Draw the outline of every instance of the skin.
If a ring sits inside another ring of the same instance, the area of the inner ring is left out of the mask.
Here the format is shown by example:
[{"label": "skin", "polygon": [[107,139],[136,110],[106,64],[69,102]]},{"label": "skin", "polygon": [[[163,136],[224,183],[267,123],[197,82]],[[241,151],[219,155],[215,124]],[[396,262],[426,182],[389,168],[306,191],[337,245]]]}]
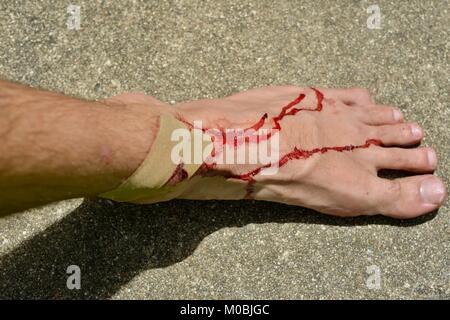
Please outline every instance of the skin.
[{"label": "skin", "polygon": [[[170,106],[144,94],[125,94],[100,102],[90,102],[0,81],[0,136],[4,143],[0,145],[0,211],[4,214],[62,199],[93,196],[115,188],[135,171],[150,150],[158,128],[158,118],[164,112],[190,122],[201,119],[208,128],[245,128],[252,125],[266,112],[271,116],[278,114],[280,108],[296,98],[302,92],[307,96],[300,106],[309,107],[317,103],[313,90],[291,86],[258,88],[220,99],[190,101]],[[309,149],[317,147],[362,144],[368,139],[380,139],[384,145],[346,152],[331,152],[315,155],[310,158],[292,161],[280,168],[278,174],[269,176],[256,175],[253,195],[254,199],[279,202],[308,207],[323,213],[342,216],[382,214],[397,218],[412,218],[440,208],[448,195],[442,180],[431,174],[437,167],[436,153],[430,148],[404,148],[420,143],[424,133],[418,124],[404,122],[403,116],[397,108],[376,104],[365,89],[348,89],[320,89],[325,95],[323,112],[302,112],[282,120],[280,135],[280,154],[288,152],[294,147]],[[218,173],[237,175],[254,169],[256,165],[242,164],[238,165],[218,165],[215,169],[217,177],[206,177],[200,172],[189,181],[189,189],[179,197],[190,199],[242,199],[245,195],[246,182],[233,179],[226,179]],[[379,169],[393,169],[411,171],[418,175],[392,180],[377,177]],[[268,121],[266,127],[273,125]]]},{"label": "skin", "polygon": [[116,187],[136,170],[145,157],[149,150],[158,127],[158,120],[161,112],[156,105],[152,107],[132,104],[127,105],[115,102],[107,103],[85,101],[46,91],[29,88],[18,84],[0,81],[0,178],[0,216],[59,200],[80,197],[93,197]]}]

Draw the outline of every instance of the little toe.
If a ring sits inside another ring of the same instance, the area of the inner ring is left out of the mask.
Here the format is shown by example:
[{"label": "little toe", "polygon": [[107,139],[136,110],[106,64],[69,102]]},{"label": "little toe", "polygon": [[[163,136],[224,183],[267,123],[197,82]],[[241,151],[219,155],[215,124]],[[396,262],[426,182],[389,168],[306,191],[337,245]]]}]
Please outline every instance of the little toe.
[{"label": "little toe", "polygon": [[325,95],[326,98],[335,98],[342,101],[344,103],[351,106],[365,106],[374,104],[374,101],[368,90],[364,88],[354,87],[355,88],[337,89],[321,89]]}]

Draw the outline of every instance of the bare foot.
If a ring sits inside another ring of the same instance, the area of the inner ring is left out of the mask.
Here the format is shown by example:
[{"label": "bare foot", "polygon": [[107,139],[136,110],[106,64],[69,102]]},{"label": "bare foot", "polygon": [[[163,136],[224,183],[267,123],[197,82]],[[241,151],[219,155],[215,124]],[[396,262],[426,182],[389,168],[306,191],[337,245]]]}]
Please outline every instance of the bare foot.
[{"label": "bare foot", "polygon": [[[446,188],[440,179],[431,174],[436,169],[437,163],[436,153],[431,147],[403,148],[420,143],[423,137],[423,131],[417,123],[405,123],[401,111],[394,107],[375,104],[366,89],[307,89],[290,86],[260,88],[240,93],[221,99],[200,100],[178,104],[172,109],[179,118],[188,123],[201,120],[206,128],[272,128],[279,129],[280,155],[278,174],[262,175],[260,164],[220,164],[204,166],[192,180],[190,188],[180,197],[191,199],[234,199],[251,198],[303,206],[328,214],[346,216],[381,214],[398,218],[412,218],[434,210],[442,205],[447,196]],[[391,169],[411,171],[420,175],[391,180],[378,177],[379,169]],[[137,102],[145,102],[145,96],[140,95],[126,97]]]}]

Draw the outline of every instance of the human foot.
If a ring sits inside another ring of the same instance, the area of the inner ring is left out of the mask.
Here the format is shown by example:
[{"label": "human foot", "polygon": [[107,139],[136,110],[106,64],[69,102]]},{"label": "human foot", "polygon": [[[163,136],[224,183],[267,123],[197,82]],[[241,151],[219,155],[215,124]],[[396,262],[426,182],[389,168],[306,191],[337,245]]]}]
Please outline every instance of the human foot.
[{"label": "human foot", "polygon": [[[306,89],[290,86],[261,88],[239,93],[223,99],[199,100],[178,104],[172,110],[177,117],[194,127],[194,121],[202,121],[204,128],[217,128],[220,132],[233,128],[272,128],[279,132],[279,168],[277,174],[267,175],[262,174],[263,164],[226,164],[214,163],[204,166],[190,182],[190,187],[179,197],[190,199],[235,199],[250,198],[303,206],[328,214],[343,216],[382,214],[398,218],[412,218],[436,209],[444,203],[447,193],[441,180],[431,174],[437,167],[436,153],[430,148],[402,148],[420,143],[424,134],[417,123],[403,123],[403,115],[397,108],[375,104],[365,89]],[[377,177],[379,169],[391,169],[411,171],[421,175],[390,180]],[[145,95],[127,96],[136,102],[145,102]],[[249,147],[249,142],[235,148]],[[271,136],[260,134],[269,140]]]}]

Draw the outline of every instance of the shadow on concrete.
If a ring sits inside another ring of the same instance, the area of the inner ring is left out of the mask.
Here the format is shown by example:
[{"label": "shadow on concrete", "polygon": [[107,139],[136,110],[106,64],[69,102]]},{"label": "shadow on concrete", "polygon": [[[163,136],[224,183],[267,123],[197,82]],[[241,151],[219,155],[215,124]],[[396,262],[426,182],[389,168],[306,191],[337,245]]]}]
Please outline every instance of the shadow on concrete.
[{"label": "shadow on concrete", "polygon": [[[203,238],[221,228],[243,226],[250,223],[305,223],[347,226],[373,224],[386,224],[406,227],[422,223],[433,218],[436,212],[414,220],[400,221],[378,216],[374,217],[338,218],[317,214],[313,211],[302,208],[266,202],[242,201],[185,201],[179,200],[151,205],[136,205],[115,203],[109,200],[87,199],[76,209],[61,220],[22,244],[17,248],[0,258],[0,298],[57,299],[109,298],[122,286],[144,270],[165,267],[183,260],[191,255]],[[66,269],[71,264],[77,265],[81,268],[82,290],[68,290],[66,286],[67,276]]]}]

